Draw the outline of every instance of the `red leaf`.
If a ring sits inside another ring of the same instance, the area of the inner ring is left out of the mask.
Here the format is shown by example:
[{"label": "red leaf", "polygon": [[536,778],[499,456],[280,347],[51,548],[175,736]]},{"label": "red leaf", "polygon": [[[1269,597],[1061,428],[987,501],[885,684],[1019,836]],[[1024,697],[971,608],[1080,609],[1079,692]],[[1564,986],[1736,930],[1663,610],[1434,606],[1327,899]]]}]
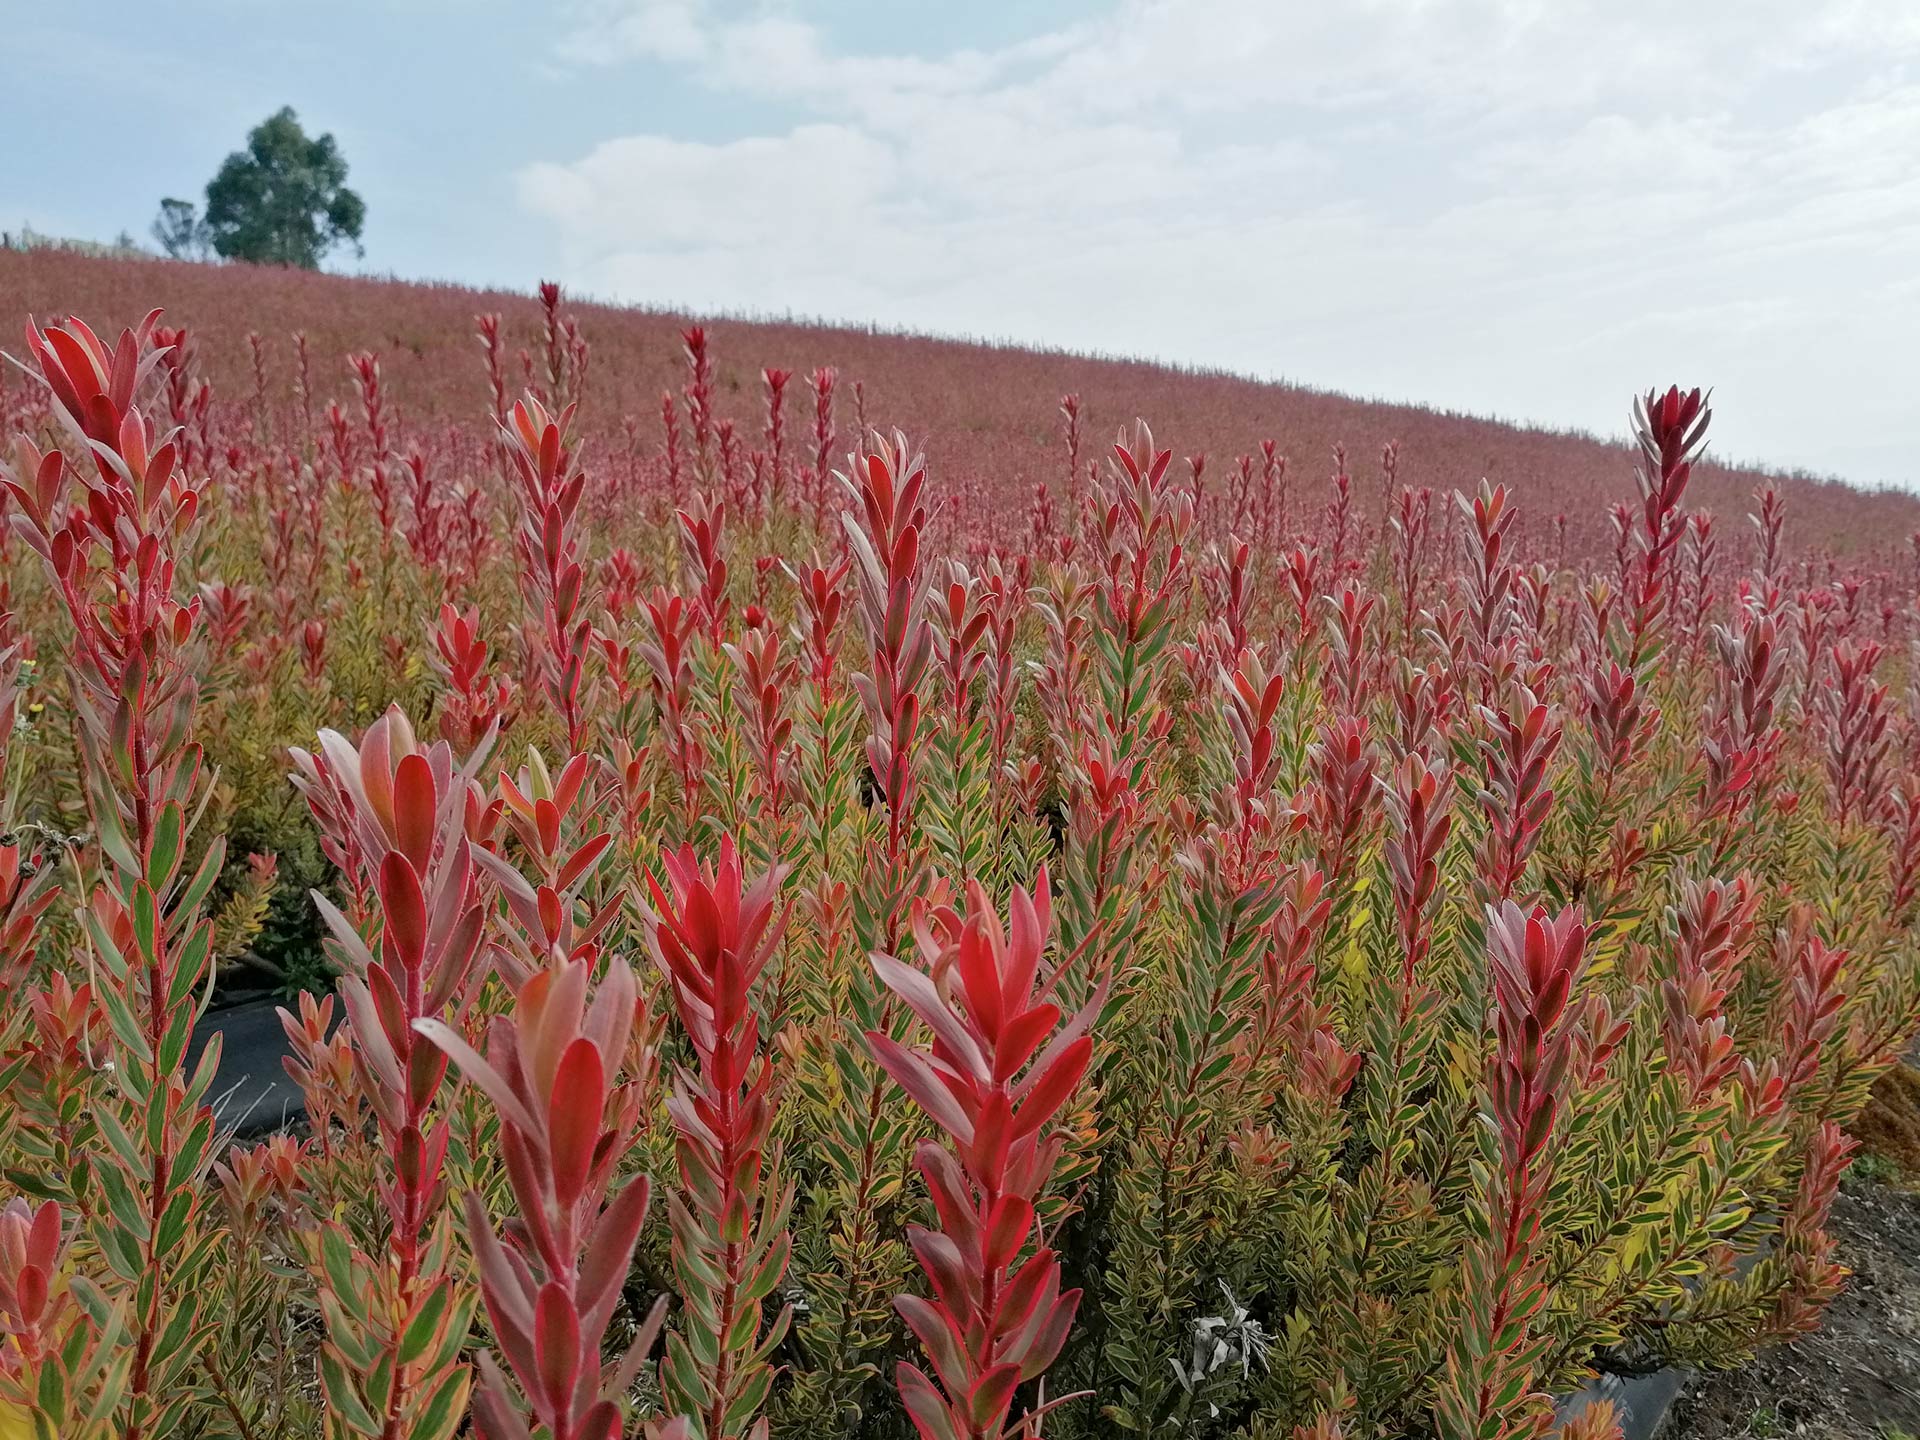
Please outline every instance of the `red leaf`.
[{"label": "red leaf", "polygon": [[972,1145],[975,1127],[953,1096],[936,1077],[925,1057],[900,1045],[884,1034],[870,1030],[867,1035],[869,1048],[877,1063],[938,1123],[961,1145]]},{"label": "red leaf", "polygon": [[1009,1148],[1014,1138],[1014,1117],[1010,1100],[1004,1090],[994,1089],[984,1097],[975,1120],[975,1138],[971,1149],[974,1174],[984,1180],[998,1181],[1005,1173]]},{"label": "red leaf", "polygon": [[410,973],[417,973],[423,967],[428,936],[428,925],[425,900],[415,866],[399,851],[390,851],[382,858],[378,884],[387,936],[400,967]]},{"label": "red leaf", "polygon": [[599,1051],[592,1041],[583,1037],[574,1039],[564,1052],[556,1074],[548,1110],[549,1141],[556,1198],[564,1209],[578,1202],[586,1184],[600,1130],[605,1099],[604,1068]]},{"label": "red leaf", "polygon": [[425,872],[431,863],[437,816],[438,796],[431,765],[423,754],[413,753],[404,757],[396,768],[394,779],[394,817],[396,845],[412,863],[416,872]]},{"label": "red leaf", "polygon": [[1009,1364],[1002,1364],[994,1367],[981,1378],[968,1398],[968,1407],[975,1427],[986,1434],[997,1434],[1020,1378],[1019,1367]]},{"label": "red leaf", "polygon": [[992,1073],[985,1056],[960,1019],[941,997],[928,976],[890,956],[875,953],[870,959],[882,982],[897,995],[931,1028],[946,1050],[975,1075],[984,1078]]},{"label": "red leaf", "polygon": [[903,1362],[896,1368],[896,1384],[900,1397],[922,1440],[960,1440],[960,1435],[944,1401],[924,1374],[914,1366]]},{"label": "red leaf", "polygon": [[1000,948],[996,921],[991,922],[993,929],[989,930],[987,921],[976,916],[969,919],[958,946],[957,967],[964,986],[969,1009],[976,1024],[990,1042],[998,1038],[1002,1025],[1004,1010],[998,961]]},{"label": "red leaf", "polygon": [[1057,1007],[1049,1003],[1040,1005],[1017,1016],[1006,1024],[996,1046],[992,1078],[997,1083],[1004,1083],[1019,1071],[1058,1022],[1060,1013]]},{"label": "red leaf", "polygon": [[604,1208],[580,1266],[578,1291],[586,1333],[598,1336],[604,1330],[627,1274],[638,1237],[646,1217],[649,1201],[649,1182],[643,1174],[628,1183]]},{"label": "red leaf", "polygon": [[1010,1194],[999,1197],[988,1220],[984,1259],[986,1269],[990,1272],[999,1270],[1009,1263],[1018,1252],[1031,1228],[1034,1212],[1031,1203],[1019,1196]]},{"label": "red leaf", "polygon": [[550,1281],[540,1289],[535,1308],[534,1323],[535,1358],[548,1405],[556,1411],[570,1406],[573,1389],[579,1373],[581,1353],[581,1335],[577,1316],[564,1288],[556,1282]]},{"label": "red leaf", "polygon": [[1033,1078],[1022,1103],[1014,1127],[1014,1138],[1019,1139],[1038,1131],[1071,1096],[1077,1087],[1090,1059],[1092,1044],[1091,1037],[1083,1035],[1061,1052],[1038,1078]]},{"label": "red leaf", "polygon": [[468,1080],[475,1084],[493,1101],[503,1120],[537,1142],[541,1127],[508,1082],[453,1029],[438,1019],[424,1018],[414,1021],[413,1029],[443,1051]]},{"label": "red leaf", "polygon": [[964,1342],[950,1311],[918,1296],[902,1295],[895,1298],[895,1308],[908,1325],[931,1362],[942,1384],[951,1392],[963,1393],[970,1383],[969,1363],[963,1347]]}]

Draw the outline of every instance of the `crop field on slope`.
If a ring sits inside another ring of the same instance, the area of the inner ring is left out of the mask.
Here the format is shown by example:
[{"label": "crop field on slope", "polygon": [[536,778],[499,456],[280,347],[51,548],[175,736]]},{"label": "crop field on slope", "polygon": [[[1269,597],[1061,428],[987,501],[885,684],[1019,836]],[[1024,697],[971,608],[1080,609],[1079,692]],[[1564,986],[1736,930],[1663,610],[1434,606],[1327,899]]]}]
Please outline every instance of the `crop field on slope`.
[{"label": "crop field on slope", "polygon": [[[1855,1117],[1920,1027],[1920,744],[1908,503],[1715,472],[1702,459],[1723,425],[1698,390],[1654,387],[1635,400],[1633,452],[1142,368],[770,327],[702,328],[566,305],[287,275],[0,256],[40,309],[0,412],[0,1186],[0,1434],[422,1438],[723,1440],[793,1433],[866,1439],[1501,1440],[1546,1432],[1557,1396],[1603,1371],[1735,1364],[1813,1329],[1845,1280],[1831,1220]],[[277,979],[305,1125],[246,1147],[219,1133],[210,1101],[219,1047],[188,1064],[194,1027],[240,968]],[[1540,472],[1487,481],[1460,436],[1539,448]],[[1409,423],[1388,473],[1339,424],[1371,414]],[[1890,543],[1829,553],[1850,506]],[[1618,1437],[1604,1404],[1562,1433]]]},{"label": "crop field on slope", "polygon": [[[1057,399],[1080,395],[1089,447],[1138,415],[1148,417],[1182,463],[1203,454],[1211,484],[1224,488],[1239,458],[1273,440],[1300,492],[1319,505],[1340,445],[1349,457],[1359,512],[1378,525],[1383,447],[1398,445],[1400,481],[1440,492],[1473,489],[1482,477],[1511,486],[1524,506],[1520,538],[1551,553],[1556,519],[1566,517],[1571,545],[1590,553],[1613,545],[1605,505],[1632,500],[1632,452],[1592,439],[1218,375],[1189,374],[1158,366],[793,323],[724,321],[716,327],[716,407],[750,434],[759,420],[762,369],[833,367],[842,381],[837,410],[843,432],[855,428],[858,384],[870,422],[903,430],[922,448],[972,528],[1012,542],[1038,481],[1064,488]],[[376,351],[393,405],[415,420],[471,424],[485,378],[471,336],[476,312],[502,315],[509,383],[525,381],[516,352],[525,348],[540,365],[541,315],[532,296],[261,269],[102,259],[41,250],[0,252],[0,307],[8,351],[24,317],[77,313],[114,326],[134,323],[154,305],[200,336],[198,365],[228,400],[250,393],[254,380],[248,333],[260,335],[270,384],[284,388],[294,373],[291,332],[307,335],[316,399],[351,399],[347,354]],[[580,424],[600,451],[627,449],[627,420],[648,453],[659,449],[661,391],[681,389],[680,317],[586,304],[577,308],[594,353]],[[1920,498],[1798,477],[1777,477],[1802,549],[1892,554],[1920,527]],[[1724,468],[1708,458],[1693,481],[1692,504],[1736,528],[1768,476]]]}]

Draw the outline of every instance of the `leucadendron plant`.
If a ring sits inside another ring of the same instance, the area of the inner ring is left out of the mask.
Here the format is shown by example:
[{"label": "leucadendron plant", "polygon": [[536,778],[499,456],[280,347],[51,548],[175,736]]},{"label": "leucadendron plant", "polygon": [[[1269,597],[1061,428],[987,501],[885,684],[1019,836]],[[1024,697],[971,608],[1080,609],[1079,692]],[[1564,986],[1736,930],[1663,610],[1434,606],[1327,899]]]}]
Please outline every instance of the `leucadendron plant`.
[{"label": "leucadendron plant", "polygon": [[785,928],[778,870],[747,879],[730,837],[722,838],[717,864],[704,867],[690,846],[663,856],[664,878],[649,874],[648,940],[696,1063],[678,1070],[668,1099],[680,1185],[670,1199],[673,1271],[684,1307],[668,1335],[659,1379],[670,1408],[684,1417],[694,1440],[766,1439],[767,1421],[762,1414],[776,1374],[770,1360],[790,1325],[790,1308],[783,1306],[763,1325],[762,1308],[783,1281],[792,1245],[786,1226],[793,1202],[770,1137],[779,1091],[752,994]]},{"label": "leucadendron plant", "polygon": [[[416,1018],[413,1028],[452,1059],[498,1111],[515,1212],[503,1238],[475,1191],[465,1197],[466,1222],[489,1322],[505,1365],[491,1353],[482,1354],[473,1411],[474,1429],[486,1440],[522,1440],[533,1433],[530,1421],[555,1440],[619,1440],[626,1431],[625,1401],[657,1338],[667,1301],[660,1296],[615,1364],[603,1368],[602,1351],[648,1210],[651,1182],[643,1175],[617,1183],[616,1166],[639,1121],[634,1076],[620,1077],[640,1003],[635,975],[623,960],[611,960],[590,1004],[585,1000],[592,962],[575,957],[542,969],[521,986],[510,1015],[493,1020],[485,1059],[443,1020]],[[683,1440],[688,1420],[648,1421],[635,1433],[653,1440]]]},{"label": "leucadendron plant", "polygon": [[374,1180],[381,1207],[356,1227],[351,1219],[323,1218],[309,1237],[327,1337],[320,1359],[330,1422],[341,1433],[388,1439],[450,1435],[464,1413],[470,1378],[462,1353],[475,1299],[469,1286],[455,1284],[457,1263],[444,1169],[452,1133],[440,1099],[447,1068],[447,1050],[421,1037],[420,1022],[460,1018],[481,982],[488,909],[469,833],[474,767],[485,761],[485,745],[460,769],[446,740],[423,746],[402,712],[395,708],[369,727],[357,747],[336,732],[322,731],[317,754],[295,752],[296,780],[321,822],[334,825],[333,848],[354,857],[373,896],[368,936],[321,894],[314,896],[326,919],[354,1049],[356,1083],[374,1117],[380,1142]]},{"label": "leucadendron plant", "polygon": [[1064,1139],[1052,1122],[1080,1083],[1091,1057],[1090,1028],[1100,1005],[1098,995],[1070,1018],[1036,994],[1052,917],[1045,869],[1032,897],[1016,887],[1011,897],[1011,935],[1004,931],[983,887],[974,882],[956,941],[927,935],[922,952],[931,974],[887,955],[872,957],[879,979],[929,1029],[930,1049],[906,1048],[883,1030],[865,1036],[876,1061],[933,1120],[945,1138],[920,1141],[913,1160],[932,1201],[936,1225],[909,1227],[909,1242],[930,1286],[931,1299],[905,1293],[894,1302],[934,1372],[904,1360],[897,1369],[901,1398],[922,1440],[1000,1440],[1007,1435],[1036,1434],[1051,1403],[1039,1391],[1016,1421],[1008,1417],[1021,1387],[1044,1376],[1066,1342],[1082,1293],[1062,1288],[1058,1256],[1038,1237],[1036,1204],[1051,1183]]},{"label": "leucadendron plant", "polygon": [[[0,412],[6,430],[0,624],[0,1435],[160,1440],[161,1436],[728,1440],[796,1432],[850,1440],[1493,1439],[1544,1434],[1561,1398],[1599,1372],[1730,1365],[1812,1326],[1847,1279],[1829,1222],[1854,1145],[1845,1129],[1920,1027],[1920,731],[1914,551],[1797,552],[1786,484],[1756,495],[1751,548],[1703,510],[1740,500],[1705,456],[1708,398],[1673,386],[1634,403],[1638,479],[1566,515],[1546,480],[1495,485],[1388,442],[1376,484],[1337,450],[1319,495],[1274,441],[1192,434],[1177,453],[1134,424],[1096,457],[1096,388],[1032,405],[1032,454],[867,431],[891,386],[777,354],[739,371],[708,326],[669,337],[684,377],[638,417],[553,288],[481,321],[482,359],[465,377],[259,326],[232,396],[217,335],[36,324]],[[228,1140],[205,1009],[223,963],[312,981],[281,1018],[304,1118],[285,1133]],[[1618,1419],[1594,1404],[1562,1433],[1610,1440]],[[518,768],[489,767],[502,731]]]},{"label": "leucadendron plant", "polygon": [[[69,898],[85,933],[63,970],[69,980],[84,975],[103,1030],[101,1064],[86,1095],[96,1136],[87,1171],[91,1194],[70,1197],[88,1216],[99,1284],[118,1312],[111,1325],[127,1347],[115,1424],[131,1439],[175,1433],[201,1401],[192,1340],[203,1324],[199,1309],[220,1241],[204,1180],[215,1155],[213,1113],[206,1103],[220,1060],[217,1038],[188,1066],[188,1044],[211,987],[213,927],[204,907],[222,868],[224,841],[194,834],[210,785],[192,729],[196,704],[200,605],[183,570],[203,521],[204,480],[181,467],[175,432],[153,422],[151,382],[168,353],[156,338],[157,310],[110,347],[80,321],[27,331],[32,372],[47,391],[59,431],[47,448],[22,435],[4,474],[12,529],[39,558],[67,629],[65,678],[89,831]],[[46,1390],[36,1423],[60,1427],[75,1396],[55,1384]],[[58,1231],[59,1214],[42,1209],[37,1234]],[[63,1188],[76,1167],[47,1178]]]}]

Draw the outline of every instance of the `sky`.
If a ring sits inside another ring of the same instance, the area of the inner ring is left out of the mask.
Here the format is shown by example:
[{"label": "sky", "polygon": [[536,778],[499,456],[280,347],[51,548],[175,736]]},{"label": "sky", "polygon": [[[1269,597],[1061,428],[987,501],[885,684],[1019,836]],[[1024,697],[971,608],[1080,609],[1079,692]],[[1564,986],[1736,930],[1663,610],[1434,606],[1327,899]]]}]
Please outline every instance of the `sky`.
[{"label": "sky", "polygon": [[319,6],[268,0],[99,0],[87,6],[0,0],[0,114],[12,118],[0,168],[0,225],[89,238],[145,234],[162,195],[194,196],[251,126],[285,103],[337,138],[368,208],[364,259],[333,266],[526,289],[546,277],[596,297],[707,311],[793,314],[1164,359],[1528,422],[1620,434],[1631,394],[1656,382],[1715,387],[1717,448],[1731,458],[1920,489],[1920,4],[1913,0],[1186,0],[606,0],[344,0]]}]

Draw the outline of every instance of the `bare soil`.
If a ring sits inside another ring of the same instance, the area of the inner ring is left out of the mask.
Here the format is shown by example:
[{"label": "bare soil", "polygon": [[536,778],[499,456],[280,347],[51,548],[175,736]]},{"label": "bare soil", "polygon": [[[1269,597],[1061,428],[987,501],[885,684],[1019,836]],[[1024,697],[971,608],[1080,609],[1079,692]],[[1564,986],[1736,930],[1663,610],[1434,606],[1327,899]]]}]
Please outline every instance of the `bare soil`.
[{"label": "bare soil", "polygon": [[1773,1437],[1806,1437],[1810,1440],[1913,1440],[1920,1435],[1920,1195],[1904,1187],[1849,1180],[1835,1204],[1831,1229],[1839,1243],[1839,1257],[1854,1274],[1817,1333],[1765,1352],[1738,1372],[1699,1377],[1677,1403],[1661,1433],[1665,1440],[1769,1440]]}]

